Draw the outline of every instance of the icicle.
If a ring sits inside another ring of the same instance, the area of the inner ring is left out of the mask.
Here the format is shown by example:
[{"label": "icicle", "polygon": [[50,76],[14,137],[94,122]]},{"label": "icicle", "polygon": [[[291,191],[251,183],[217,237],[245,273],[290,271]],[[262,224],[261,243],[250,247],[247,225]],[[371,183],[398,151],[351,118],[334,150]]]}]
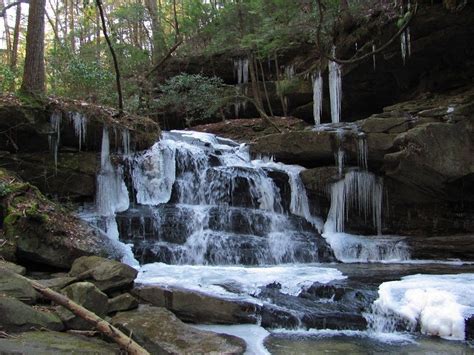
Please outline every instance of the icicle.
[{"label": "icicle", "polygon": [[131,151],[130,146],[130,131],[126,128],[122,130],[122,151],[125,156],[126,156],[130,155]]},{"label": "icicle", "polygon": [[372,174],[367,172],[351,171],[346,174],[344,179],[332,185],[331,190],[331,205],[327,221],[325,227],[325,232],[344,232],[344,224],[348,217],[349,210],[353,208],[367,219],[370,211],[372,214],[372,222],[379,235],[381,234],[382,206],[382,182]]},{"label": "icicle", "polygon": [[344,168],[345,153],[343,149],[341,148],[339,148],[337,154],[335,154],[336,156],[336,161],[338,169],[338,172],[339,176],[342,176]]},{"label": "icicle", "polygon": [[245,58],[245,59],[240,58],[236,60],[234,60],[234,77],[235,77],[238,84],[239,85],[245,84],[248,83],[249,77],[249,60]]},{"label": "icicle", "polygon": [[285,67],[285,75],[288,80],[291,80],[295,75],[295,70],[294,65],[289,65],[291,66]]},{"label": "icicle", "polygon": [[314,75],[313,90],[313,113],[315,124],[315,125],[319,125],[321,122],[322,105],[323,91],[323,79],[322,81],[321,71],[318,71],[318,73]]},{"label": "icicle", "polygon": [[79,150],[80,152],[82,148],[82,144],[85,143],[86,139],[87,127],[87,117],[81,113],[77,112],[71,112],[69,115],[71,121],[72,121],[74,128],[76,137],[78,137],[78,144]]},{"label": "icicle", "polygon": [[249,79],[249,60],[247,59],[243,59],[242,62],[242,82],[240,83],[244,84],[248,83]]},{"label": "icicle", "polygon": [[357,145],[358,155],[358,165],[361,169],[366,170],[368,169],[368,149],[367,142],[364,136],[363,135],[358,137]]},{"label": "icicle", "polygon": [[406,33],[404,30],[401,35],[401,53],[403,61],[404,66],[406,63],[407,48],[406,47]]},{"label": "icicle", "polygon": [[60,128],[62,117],[62,115],[60,111],[55,110],[51,115],[50,118],[50,125],[53,131],[53,133],[49,134],[48,139],[50,151],[52,151],[54,156],[55,167],[57,167],[58,155],[58,151],[60,140]]},{"label": "icicle", "polygon": [[[376,57],[374,53],[373,55],[373,68],[375,72],[376,70]],[[374,43],[372,46],[372,51],[374,52],[376,51],[376,47]]]},{"label": "icicle", "polygon": [[[329,61],[329,87],[330,91],[331,113],[332,123],[340,123],[341,108],[342,88],[341,66],[337,63],[333,61]],[[332,54],[334,58],[336,53],[336,48],[334,45]]]},{"label": "icicle", "polygon": [[408,57],[411,57],[412,50],[411,47],[411,36],[410,27],[407,27],[406,32],[407,49]]},{"label": "icicle", "polygon": [[112,165],[110,158],[110,148],[109,133],[107,127],[104,126],[103,132],[101,154],[101,166],[99,174],[97,176],[97,184],[96,205],[99,215],[104,216],[114,216],[115,213],[127,210],[129,206],[129,197],[127,188],[123,180],[123,174],[120,168],[115,169]]}]

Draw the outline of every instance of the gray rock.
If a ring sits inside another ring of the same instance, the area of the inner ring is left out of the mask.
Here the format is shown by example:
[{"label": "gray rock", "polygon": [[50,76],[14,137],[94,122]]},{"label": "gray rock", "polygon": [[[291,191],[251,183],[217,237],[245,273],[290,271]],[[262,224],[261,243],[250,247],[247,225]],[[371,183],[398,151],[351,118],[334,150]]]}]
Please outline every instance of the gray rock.
[{"label": "gray rock", "polygon": [[132,294],[142,301],[149,303],[155,306],[167,308],[177,315],[183,321],[195,323],[233,324],[248,323],[256,323],[257,319],[256,314],[258,310],[258,306],[252,303],[241,301],[224,299],[215,297],[194,291],[177,288],[165,288],[157,286],[145,286],[133,289]]},{"label": "gray rock", "polygon": [[126,311],[137,308],[138,306],[138,301],[135,297],[128,293],[127,293],[120,295],[108,300],[108,313],[110,313],[122,311]]},{"label": "gray rock", "polygon": [[37,292],[33,288],[30,283],[23,278],[17,275],[12,273],[0,272],[0,293],[7,296],[16,298],[26,303],[32,304],[37,300],[38,296]]},{"label": "gray rock", "polygon": [[8,332],[17,332],[26,331],[34,329],[46,328],[52,330],[60,331],[64,329],[64,325],[63,324],[57,315],[51,312],[41,311],[34,308],[14,298],[2,296],[0,296],[0,314],[2,315],[0,318],[0,328]]},{"label": "gray rock", "polygon": [[133,268],[125,264],[116,261],[94,256],[82,257],[75,260],[70,271],[70,276],[77,276],[85,273],[89,273],[89,279],[102,291],[107,292],[131,288],[138,272]]},{"label": "gray rock", "polygon": [[26,273],[26,268],[22,266],[15,264],[11,262],[0,260],[0,268],[4,268],[17,274],[21,275],[25,275]]},{"label": "gray rock", "polygon": [[226,354],[243,354],[245,350],[245,343],[239,338],[196,329],[180,321],[174,314],[163,308],[148,306],[142,306],[137,310],[120,313],[113,317],[112,324],[118,327],[127,334],[132,334],[134,339],[152,354],[207,354],[211,353]]}]

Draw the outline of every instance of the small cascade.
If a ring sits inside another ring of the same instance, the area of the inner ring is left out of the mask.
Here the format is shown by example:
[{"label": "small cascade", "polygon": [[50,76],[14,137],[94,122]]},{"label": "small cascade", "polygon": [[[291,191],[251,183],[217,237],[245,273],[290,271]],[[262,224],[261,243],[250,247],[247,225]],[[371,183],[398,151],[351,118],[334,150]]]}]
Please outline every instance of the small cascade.
[{"label": "small cascade", "polygon": [[367,141],[364,134],[359,134],[357,141],[357,150],[358,154],[357,159],[359,168],[363,170],[367,170],[368,168],[368,148]]},{"label": "small cascade", "polygon": [[[342,87],[342,82],[341,65],[333,61],[329,61],[329,85],[331,108],[331,118],[333,123],[340,123],[341,113]],[[334,58],[336,52],[336,48],[334,45],[332,54]]]},{"label": "small cascade", "polygon": [[335,156],[336,164],[338,168],[338,173],[340,177],[342,177],[344,169],[345,152],[344,151],[341,147],[339,147],[337,153],[335,153]]},{"label": "small cascade", "polygon": [[247,146],[209,134],[184,131],[164,132],[162,139],[148,151],[130,158],[132,184],[136,193],[138,216],[131,210],[117,215],[121,239],[135,244],[135,253],[143,262],[160,261],[175,264],[226,265],[238,264],[257,265],[332,260],[332,254],[317,231],[322,229],[322,221],[311,214],[304,186],[299,175],[303,167],[289,166],[268,160],[251,160]]},{"label": "small cascade", "polygon": [[79,112],[73,112],[69,113],[69,118],[74,128],[75,134],[78,139],[79,150],[80,152],[82,148],[82,144],[84,144],[86,140],[87,128],[87,117],[83,114]]},{"label": "small cascade", "polygon": [[56,110],[51,113],[50,119],[50,126],[52,130],[48,137],[49,149],[53,153],[54,159],[55,167],[57,167],[58,157],[58,150],[60,142],[60,133],[62,117],[62,113],[60,111]]},{"label": "small cascade", "polygon": [[315,123],[315,125],[319,125],[321,122],[322,107],[323,91],[323,82],[321,72],[322,71],[318,71],[318,73],[314,75],[313,82],[313,115]]}]

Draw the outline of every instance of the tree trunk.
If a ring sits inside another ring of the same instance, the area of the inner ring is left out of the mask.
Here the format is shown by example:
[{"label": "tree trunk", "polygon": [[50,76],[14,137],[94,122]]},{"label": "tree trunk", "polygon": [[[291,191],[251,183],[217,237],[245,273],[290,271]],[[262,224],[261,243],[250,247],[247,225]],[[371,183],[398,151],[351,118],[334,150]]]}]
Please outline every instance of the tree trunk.
[{"label": "tree trunk", "polygon": [[156,0],[145,0],[145,6],[149,13],[151,19],[152,39],[152,63],[155,64],[160,60],[161,54],[165,48],[165,44],[162,37],[161,32],[161,22],[160,22]]},{"label": "tree trunk", "polygon": [[14,34],[12,48],[12,54],[10,63],[10,67],[13,71],[16,69],[18,57],[19,36],[20,34],[21,12],[21,4],[17,5],[15,21]]},{"label": "tree trunk", "polygon": [[43,96],[45,93],[45,77],[44,54],[44,27],[45,5],[45,0],[31,0],[29,7],[28,24],[26,40],[26,56],[21,91],[27,94]]}]

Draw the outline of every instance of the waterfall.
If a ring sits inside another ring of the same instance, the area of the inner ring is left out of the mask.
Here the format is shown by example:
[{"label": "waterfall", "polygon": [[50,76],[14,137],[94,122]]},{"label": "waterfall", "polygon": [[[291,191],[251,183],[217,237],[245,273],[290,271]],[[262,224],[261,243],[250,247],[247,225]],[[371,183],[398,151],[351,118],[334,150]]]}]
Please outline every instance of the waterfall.
[{"label": "waterfall", "polygon": [[48,135],[49,150],[53,153],[54,159],[55,167],[57,167],[58,157],[58,151],[60,140],[60,128],[62,119],[62,115],[60,111],[56,110],[51,113],[50,119],[50,126],[53,132]]},{"label": "waterfall", "polygon": [[315,123],[315,125],[319,125],[321,122],[322,107],[323,91],[323,82],[322,78],[321,71],[318,71],[318,73],[314,75],[313,86],[313,115]]},{"label": "waterfall", "polygon": [[78,139],[79,150],[80,152],[82,148],[82,144],[85,143],[86,139],[87,127],[87,117],[83,114],[79,112],[70,112],[69,115],[70,120],[72,123],[74,128],[75,134]]},{"label": "waterfall", "polygon": [[[333,61],[329,61],[329,85],[331,108],[331,117],[333,123],[340,123],[341,113],[342,87],[341,66],[337,63]],[[336,52],[336,48],[334,45],[332,53],[334,58]]]},{"label": "waterfall", "polygon": [[127,241],[135,244],[136,254],[144,261],[161,261],[177,264],[195,264],[208,265],[245,264],[256,265],[317,261],[332,257],[327,245],[316,230],[322,230],[322,221],[311,214],[307,197],[300,175],[302,167],[285,165],[268,160],[251,160],[247,146],[209,134],[185,131],[164,132],[162,139],[146,152],[130,157],[131,176],[141,218],[127,212],[119,215],[119,228]]},{"label": "waterfall", "polygon": [[130,142],[130,133],[129,129],[122,129],[121,135],[122,141],[122,154],[126,156],[130,155],[132,152],[131,153]]},{"label": "waterfall", "polygon": [[[374,53],[372,57],[373,61],[373,68],[375,72],[376,70],[376,56]],[[374,43],[372,46],[372,52],[375,52],[376,51],[376,47]]]},{"label": "waterfall", "polygon": [[368,148],[367,141],[364,135],[359,134],[357,141],[357,159],[359,168],[363,170],[367,170],[368,168]]}]

